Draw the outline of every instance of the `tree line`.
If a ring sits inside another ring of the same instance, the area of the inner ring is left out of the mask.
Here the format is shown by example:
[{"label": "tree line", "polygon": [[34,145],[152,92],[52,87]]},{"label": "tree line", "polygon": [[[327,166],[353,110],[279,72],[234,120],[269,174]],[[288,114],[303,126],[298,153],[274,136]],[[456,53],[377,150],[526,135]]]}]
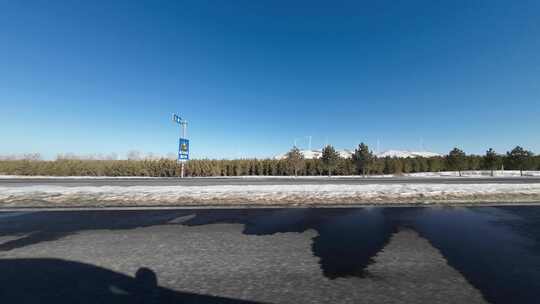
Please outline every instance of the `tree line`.
[{"label": "tree line", "polygon": [[[386,157],[382,158],[376,157],[366,144],[361,143],[350,158],[342,158],[336,150],[330,144],[323,149],[321,159],[304,159],[299,149],[294,146],[283,159],[238,159],[232,160],[198,159],[191,160],[186,163],[186,176],[198,177],[219,176],[285,176],[289,175],[302,176],[335,175],[346,175],[397,174],[426,172],[455,171],[461,175],[461,171],[472,170],[488,170],[492,172],[496,170],[520,170],[523,175],[523,170],[540,170],[540,156],[536,156],[530,151],[518,146],[504,154],[497,153],[492,149],[487,150],[484,155],[468,155],[458,148],[452,149],[447,155],[438,157],[422,157],[408,158]],[[34,158],[11,160],[0,160],[0,174],[9,175],[85,176],[139,176],[162,177],[180,177],[180,167],[175,160],[163,158],[159,159],[127,160],[103,160],[73,159],[59,158],[53,161],[47,161]]]}]

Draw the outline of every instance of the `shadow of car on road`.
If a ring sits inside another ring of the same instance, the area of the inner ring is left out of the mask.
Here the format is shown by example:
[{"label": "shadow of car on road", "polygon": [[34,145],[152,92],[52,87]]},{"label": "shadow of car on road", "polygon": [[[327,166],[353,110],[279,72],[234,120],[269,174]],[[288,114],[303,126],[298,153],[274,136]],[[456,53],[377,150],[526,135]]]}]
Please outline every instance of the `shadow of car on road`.
[{"label": "shadow of car on road", "polygon": [[57,304],[68,303],[135,303],[139,304],[166,303],[256,303],[256,302],[176,291],[159,286],[156,274],[148,268],[140,268],[133,277],[92,265],[83,263],[58,259],[47,259],[0,259],[0,303],[53,303]]}]

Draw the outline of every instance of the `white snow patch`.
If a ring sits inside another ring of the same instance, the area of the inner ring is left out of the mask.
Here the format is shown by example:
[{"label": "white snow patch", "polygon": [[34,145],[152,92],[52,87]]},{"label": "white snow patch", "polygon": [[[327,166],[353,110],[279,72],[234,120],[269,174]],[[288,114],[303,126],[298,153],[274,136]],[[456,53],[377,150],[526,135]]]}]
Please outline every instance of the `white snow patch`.
[{"label": "white snow patch", "polygon": [[118,186],[87,186],[75,187],[51,186],[0,187],[0,205],[15,206],[20,203],[41,201],[41,205],[65,205],[87,203],[105,204],[112,203],[128,204],[133,205],[211,203],[217,204],[230,202],[243,203],[335,203],[358,202],[423,202],[447,200],[473,200],[492,199],[498,195],[507,198],[512,195],[517,196],[540,197],[540,184],[497,184],[376,184],[346,185],[342,184],[332,185],[228,185],[206,186],[130,186],[126,187]]},{"label": "white snow patch", "polygon": [[[435,178],[438,177],[459,177],[459,173],[454,171],[442,171],[440,172],[430,172],[414,173],[404,174],[404,176],[415,177]],[[478,170],[474,171],[461,171],[461,177],[491,177],[491,171],[487,170]],[[499,170],[495,170],[493,173],[494,177],[520,177],[521,175],[520,170],[505,170],[503,171]],[[536,176],[540,176],[540,171],[523,171],[523,176],[527,176],[531,177]]]}]

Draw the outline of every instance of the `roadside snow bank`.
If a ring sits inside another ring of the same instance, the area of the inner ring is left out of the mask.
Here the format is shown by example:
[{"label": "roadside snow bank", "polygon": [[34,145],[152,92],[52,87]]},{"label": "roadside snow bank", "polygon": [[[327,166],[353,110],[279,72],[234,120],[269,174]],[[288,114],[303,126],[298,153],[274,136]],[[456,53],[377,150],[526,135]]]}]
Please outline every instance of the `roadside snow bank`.
[{"label": "roadside snow bank", "polygon": [[[404,176],[415,177],[426,177],[430,178],[435,177],[459,177],[459,173],[455,171],[443,171],[439,172],[430,172],[414,173],[404,174]],[[478,170],[474,171],[461,171],[461,177],[491,177],[491,171],[487,170]],[[493,172],[494,177],[520,177],[521,175],[520,170],[507,170],[503,171],[497,170]],[[523,171],[523,176],[540,176],[540,171]]]},{"label": "roadside snow bank", "polygon": [[36,207],[71,206],[131,206],[166,205],[190,206],[195,205],[278,205],[297,204],[301,205],[320,204],[371,204],[461,202],[527,202],[540,201],[540,184],[389,184],[339,185],[323,184],[325,185],[228,185],[206,186],[104,186],[100,187],[92,186],[71,187],[53,186],[0,187],[0,207],[20,207],[25,206]]}]

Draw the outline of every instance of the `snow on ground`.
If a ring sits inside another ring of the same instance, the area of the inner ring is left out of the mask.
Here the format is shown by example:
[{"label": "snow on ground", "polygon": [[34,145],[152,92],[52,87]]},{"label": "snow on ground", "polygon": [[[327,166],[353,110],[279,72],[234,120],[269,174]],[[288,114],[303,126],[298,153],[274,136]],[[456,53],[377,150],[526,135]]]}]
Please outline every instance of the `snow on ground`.
[{"label": "snow on ground", "polygon": [[175,205],[179,206],[202,205],[303,205],[319,204],[323,205],[364,203],[371,204],[462,202],[540,202],[540,184],[361,184],[353,185],[311,184],[309,185],[228,185],[206,186],[131,186],[127,187],[115,186],[87,186],[75,187],[53,186],[0,187],[0,207],[45,207],[86,206],[90,207],[101,206],[124,206]]},{"label": "snow on ground", "polygon": [[[430,172],[414,173],[404,174],[404,176],[415,177],[424,177],[428,178],[439,177],[460,177],[458,172],[452,171],[443,171],[439,172]],[[479,170],[475,171],[461,171],[461,177],[491,177],[491,171],[487,170]],[[494,177],[520,177],[521,175],[519,170],[508,170],[500,171],[502,170],[497,170],[493,172]],[[523,171],[523,176],[540,176],[540,171]]]}]

